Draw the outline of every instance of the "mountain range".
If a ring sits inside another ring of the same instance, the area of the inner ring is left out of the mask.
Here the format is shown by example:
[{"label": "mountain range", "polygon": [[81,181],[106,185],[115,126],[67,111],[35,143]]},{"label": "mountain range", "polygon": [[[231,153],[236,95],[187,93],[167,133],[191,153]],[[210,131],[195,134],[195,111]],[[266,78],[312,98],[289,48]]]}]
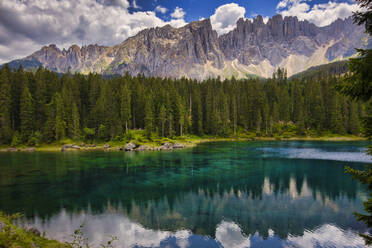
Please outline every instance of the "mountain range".
[{"label": "mountain range", "polygon": [[9,62],[10,67],[17,67],[21,65],[27,69],[42,66],[60,73],[69,71],[85,73],[94,72],[109,75],[129,73],[135,75],[142,73],[147,76],[172,77],[176,78],[185,77],[201,80],[211,77],[229,78],[233,76],[238,79],[253,76],[270,77],[277,67],[286,68],[289,77],[311,67],[345,59],[356,54],[355,48],[362,48],[371,47],[372,41],[364,31],[364,27],[355,25],[351,17],[343,20],[339,19],[327,26],[319,27],[307,21],[300,21],[295,17],[283,17],[276,14],[265,23],[261,15],[252,20],[242,18],[237,21],[236,28],[229,32],[219,36],[213,28],[209,19],[192,22],[180,28],[175,28],[169,25],[146,29],[131,37],[119,44],[112,46],[89,45],[80,47],[74,44],[67,49],[60,49],[54,44],[45,46],[27,57]]}]

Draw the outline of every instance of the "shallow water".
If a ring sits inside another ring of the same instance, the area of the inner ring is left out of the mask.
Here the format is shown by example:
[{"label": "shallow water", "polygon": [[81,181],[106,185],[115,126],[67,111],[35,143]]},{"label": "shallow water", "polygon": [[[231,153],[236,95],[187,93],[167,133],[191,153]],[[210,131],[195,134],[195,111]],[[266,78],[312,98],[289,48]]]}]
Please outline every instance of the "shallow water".
[{"label": "shallow water", "polygon": [[90,243],[98,245],[107,241],[110,235],[117,236],[119,240],[114,243],[117,247],[365,247],[358,233],[367,231],[364,225],[355,221],[353,211],[362,211],[362,201],[367,198],[367,193],[363,187],[344,173],[344,166],[361,169],[372,160],[364,153],[367,142],[223,142],[202,144],[194,148],[171,152],[163,151],[134,153],[116,152],[26,153],[14,153],[0,154],[0,210],[7,212],[24,212],[23,224],[35,226],[49,237],[65,241],[69,241],[74,230],[84,223],[84,231]]}]

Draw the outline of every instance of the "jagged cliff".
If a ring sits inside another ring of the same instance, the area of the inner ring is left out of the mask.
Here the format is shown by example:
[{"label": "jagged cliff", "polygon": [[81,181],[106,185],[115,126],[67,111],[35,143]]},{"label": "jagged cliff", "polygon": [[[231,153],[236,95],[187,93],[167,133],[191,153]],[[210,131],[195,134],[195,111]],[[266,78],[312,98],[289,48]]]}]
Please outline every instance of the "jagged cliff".
[{"label": "jagged cliff", "polygon": [[318,27],[306,21],[300,21],[295,17],[284,17],[276,15],[264,23],[262,17],[258,16],[253,21],[246,19],[240,19],[235,29],[228,33],[220,36],[213,29],[209,19],[193,22],[181,28],[174,28],[169,25],[144,30],[117,45],[111,47],[92,45],[80,47],[73,45],[67,50],[61,50],[54,45],[47,46],[27,57],[10,63],[14,65],[34,66],[41,65],[58,72],[77,71],[84,73],[93,72],[108,74],[124,74],[128,71],[132,75],[143,73],[148,76],[173,77],[186,77],[200,79],[219,76],[223,78],[234,76],[238,78],[243,78],[252,74],[264,77],[269,77],[277,67],[286,68],[289,76],[302,71],[310,67],[344,59],[355,54],[354,48],[366,47],[371,45],[371,41],[364,32],[364,28],[353,24],[352,17],[344,20],[338,19],[330,25],[325,27]]}]

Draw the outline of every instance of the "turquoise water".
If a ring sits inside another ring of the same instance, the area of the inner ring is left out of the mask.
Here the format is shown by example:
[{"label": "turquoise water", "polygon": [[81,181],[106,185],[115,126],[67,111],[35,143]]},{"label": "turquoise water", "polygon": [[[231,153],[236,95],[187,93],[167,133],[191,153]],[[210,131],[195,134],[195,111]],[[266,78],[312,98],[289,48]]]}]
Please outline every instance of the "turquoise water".
[{"label": "turquoise water", "polygon": [[363,187],[344,173],[344,166],[361,169],[372,160],[364,153],[367,142],[223,142],[202,144],[194,148],[176,151],[128,153],[123,152],[9,153],[0,154],[0,211],[24,213],[23,224],[35,226],[49,237],[68,242],[74,230],[84,223],[84,231],[90,243],[96,246],[108,240],[110,235],[117,236],[119,240],[114,243],[117,247],[365,247],[358,233],[368,231],[364,225],[355,221],[353,211],[362,211],[362,201],[367,198],[367,193]]}]

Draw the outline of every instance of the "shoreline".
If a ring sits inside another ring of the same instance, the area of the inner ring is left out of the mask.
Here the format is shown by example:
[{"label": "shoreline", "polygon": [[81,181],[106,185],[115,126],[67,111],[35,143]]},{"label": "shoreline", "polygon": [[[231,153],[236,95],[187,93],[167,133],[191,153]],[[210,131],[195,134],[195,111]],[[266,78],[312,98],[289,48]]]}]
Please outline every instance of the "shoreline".
[{"label": "shoreline", "polygon": [[[227,138],[217,137],[205,137],[207,138],[199,137],[190,137],[174,139],[168,139],[169,141],[160,144],[156,144],[153,142],[138,142],[134,141],[126,143],[124,142],[111,142],[82,145],[82,142],[73,142],[70,144],[44,144],[38,147],[30,146],[18,146],[14,147],[10,146],[6,146],[0,147],[0,153],[17,152],[68,152],[91,151],[121,151],[125,152],[134,151],[152,151],[173,150],[177,150],[187,148],[191,148],[201,143],[214,142],[222,142],[267,141],[318,141],[331,142],[354,141],[368,141],[367,138],[356,136],[325,136],[315,137],[307,136],[305,137],[290,137],[286,138],[266,137],[231,137]],[[124,147],[129,144],[134,144],[133,148],[128,150]]]}]

